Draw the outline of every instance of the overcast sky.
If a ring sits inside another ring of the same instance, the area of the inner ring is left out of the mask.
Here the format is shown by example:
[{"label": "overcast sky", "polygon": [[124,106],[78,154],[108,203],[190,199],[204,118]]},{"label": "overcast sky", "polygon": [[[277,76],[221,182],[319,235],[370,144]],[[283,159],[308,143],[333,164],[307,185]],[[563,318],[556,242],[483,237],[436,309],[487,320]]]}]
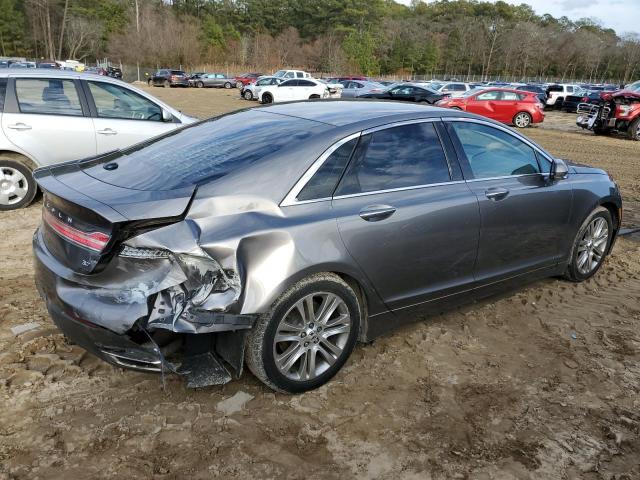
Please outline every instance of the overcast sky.
[{"label": "overcast sky", "polygon": [[[640,0],[504,0],[508,3],[515,4],[529,4],[539,14],[549,13],[556,17],[566,16],[573,20],[586,17],[596,18],[606,27],[614,28],[618,34],[634,32],[640,34]],[[396,0],[401,3],[409,4],[411,0]]]}]

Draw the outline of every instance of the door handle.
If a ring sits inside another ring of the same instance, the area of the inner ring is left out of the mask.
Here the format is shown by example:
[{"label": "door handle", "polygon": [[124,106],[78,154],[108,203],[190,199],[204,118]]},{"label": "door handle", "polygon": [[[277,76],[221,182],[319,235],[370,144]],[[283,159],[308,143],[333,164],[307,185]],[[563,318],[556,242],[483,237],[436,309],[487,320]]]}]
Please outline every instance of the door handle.
[{"label": "door handle", "polygon": [[488,199],[496,201],[501,200],[505,198],[509,195],[509,190],[504,188],[497,188],[493,187],[485,191],[485,195]]},{"label": "door handle", "polygon": [[8,128],[21,131],[27,130],[31,130],[33,128],[32,127],[23,123],[17,123],[15,124],[6,126],[8,127]]},{"label": "door handle", "polygon": [[116,135],[118,132],[110,128],[106,128],[102,130],[97,130],[97,133],[103,135]]},{"label": "door handle", "polygon": [[396,208],[388,205],[372,205],[364,208],[359,212],[359,216],[366,221],[374,222],[383,220],[391,216],[396,210]]}]

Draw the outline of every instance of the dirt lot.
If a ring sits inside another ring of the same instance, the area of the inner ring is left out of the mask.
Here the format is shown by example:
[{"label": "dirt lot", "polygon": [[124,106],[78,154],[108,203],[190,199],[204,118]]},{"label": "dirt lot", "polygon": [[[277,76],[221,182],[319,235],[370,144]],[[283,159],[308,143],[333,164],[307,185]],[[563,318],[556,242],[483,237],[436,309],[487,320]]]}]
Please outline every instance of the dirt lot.
[{"label": "dirt lot", "polygon": [[[330,384],[314,392],[295,397],[273,394],[249,374],[223,387],[188,391],[178,378],[168,377],[164,391],[159,377],[116,369],[67,344],[53,327],[33,285],[30,238],[40,219],[40,202],[27,209],[2,215],[0,290],[0,479],[115,478],[232,478],[529,479],[639,479],[640,473],[640,243],[637,238],[622,238],[596,278],[578,285],[554,279],[538,282],[525,289],[409,327],[368,345],[358,347],[343,371]],[[548,125],[526,131],[532,138],[558,156],[608,169],[620,184],[626,201],[626,224],[640,226],[640,143],[571,131],[572,114],[550,114]],[[233,90],[157,90],[152,92],[190,114],[205,116],[247,106]],[[36,328],[16,336],[10,328],[33,322]]]}]

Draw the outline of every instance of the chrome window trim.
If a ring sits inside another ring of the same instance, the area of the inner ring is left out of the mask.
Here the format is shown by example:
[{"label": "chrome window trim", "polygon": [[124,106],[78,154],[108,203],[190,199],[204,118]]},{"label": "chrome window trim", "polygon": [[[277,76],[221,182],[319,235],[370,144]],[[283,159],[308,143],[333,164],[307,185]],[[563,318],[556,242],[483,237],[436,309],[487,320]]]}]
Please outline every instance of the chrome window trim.
[{"label": "chrome window trim", "polygon": [[313,176],[320,168],[329,156],[342,145],[355,138],[378,131],[413,124],[439,122],[441,118],[431,117],[429,118],[420,118],[395,122],[382,125],[363,130],[350,135],[340,140],[327,149],[311,166],[296,183],[280,204],[281,207],[303,204],[315,203],[338,198],[346,198],[363,195],[406,190],[421,188],[428,186],[434,186],[464,182],[462,181],[454,181],[435,184],[418,185],[393,189],[383,190],[368,192],[315,199],[305,200],[296,200],[299,194]]},{"label": "chrome window trim", "polygon": [[336,142],[323,152],[318,158],[307,170],[294,185],[292,189],[288,193],[280,204],[281,207],[323,201],[331,198],[327,197],[320,199],[315,199],[299,201],[298,202],[297,197],[301,191],[330,155],[341,146],[353,139],[361,137],[362,132],[356,132]]},{"label": "chrome window trim", "polygon": [[[537,145],[525,137],[505,126],[496,124],[479,119],[466,117],[442,117],[442,122],[455,121],[470,122],[492,127],[505,132],[514,137],[522,141],[533,149],[550,163],[553,163],[552,157],[544,151]],[[476,180],[474,178],[468,181]],[[506,176],[510,178],[514,176]]]},{"label": "chrome window trim", "polygon": [[349,198],[388,193],[420,189],[458,184],[462,184],[465,183],[465,180],[459,180],[455,181],[443,182],[429,184],[425,184],[413,186],[403,187],[365,192],[335,196],[334,195],[333,200],[347,199]]}]

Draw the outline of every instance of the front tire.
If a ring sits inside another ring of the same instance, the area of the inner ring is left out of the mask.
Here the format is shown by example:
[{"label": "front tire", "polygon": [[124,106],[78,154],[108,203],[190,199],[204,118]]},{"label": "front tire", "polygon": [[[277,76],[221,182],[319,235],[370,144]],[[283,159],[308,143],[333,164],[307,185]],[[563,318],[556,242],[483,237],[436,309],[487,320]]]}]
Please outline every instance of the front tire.
[{"label": "front tire", "polygon": [[253,95],[251,91],[250,90],[246,90],[243,95],[244,99],[247,100],[251,100],[253,99]]},{"label": "front tire", "polygon": [[31,170],[22,163],[11,159],[0,157],[0,211],[5,211],[19,209],[28,206],[33,200],[37,192],[37,184],[33,178]]},{"label": "front tire", "polygon": [[532,118],[530,114],[526,112],[519,112],[514,116],[513,123],[517,128],[526,128],[530,126],[532,122]]},{"label": "front tire", "polygon": [[225,90],[226,89],[230,89],[232,88],[232,84],[230,82],[226,82],[224,85]]},{"label": "front tire", "polygon": [[316,94],[311,94],[309,98],[310,100],[319,99],[321,98],[320,95]]},{"label": "front tire", "polygon": [[628,136],[630,140],[639,141],[640,141],[640,117],[636,119],[629,125],[628,130]]},{"label": "front tire", "polygon": [[273,103],[273,97],[271,94],[267,93],[265,93],[262,97],[262,103],[264,104],[268,104]]},{"label": "front tire", "polygon": [[154,85],[153,80],[151,79],[149,79],[147,83],[148,83],[148,87],[153,87]]},{"label": "front tire", "polygon": [[597,207],[585,220],[578,231],[572,248],[571,257],[565,276],[568,280],[575,282],[581,282],[590,278],[599,270],[608,252],[612,239],[614,230],[612,218],[609,210],[603,207]]},{"label": "front tire", "polygon": [[299,393],[317,388],[330,380],[342,367],[351,353],[357,340],[361,321],[359,300],[353,289],[336,274],[317,274],[298,282],[280,297],[269,312],[261,316],[247,337],[245,355],[247,366],[257,378],[274,390],[289,393]]},{"label": "front tire", "polygon": [[170,82],[167,80],[166,79],[163,83],[164,88],[170,88],[171,86]]}]

